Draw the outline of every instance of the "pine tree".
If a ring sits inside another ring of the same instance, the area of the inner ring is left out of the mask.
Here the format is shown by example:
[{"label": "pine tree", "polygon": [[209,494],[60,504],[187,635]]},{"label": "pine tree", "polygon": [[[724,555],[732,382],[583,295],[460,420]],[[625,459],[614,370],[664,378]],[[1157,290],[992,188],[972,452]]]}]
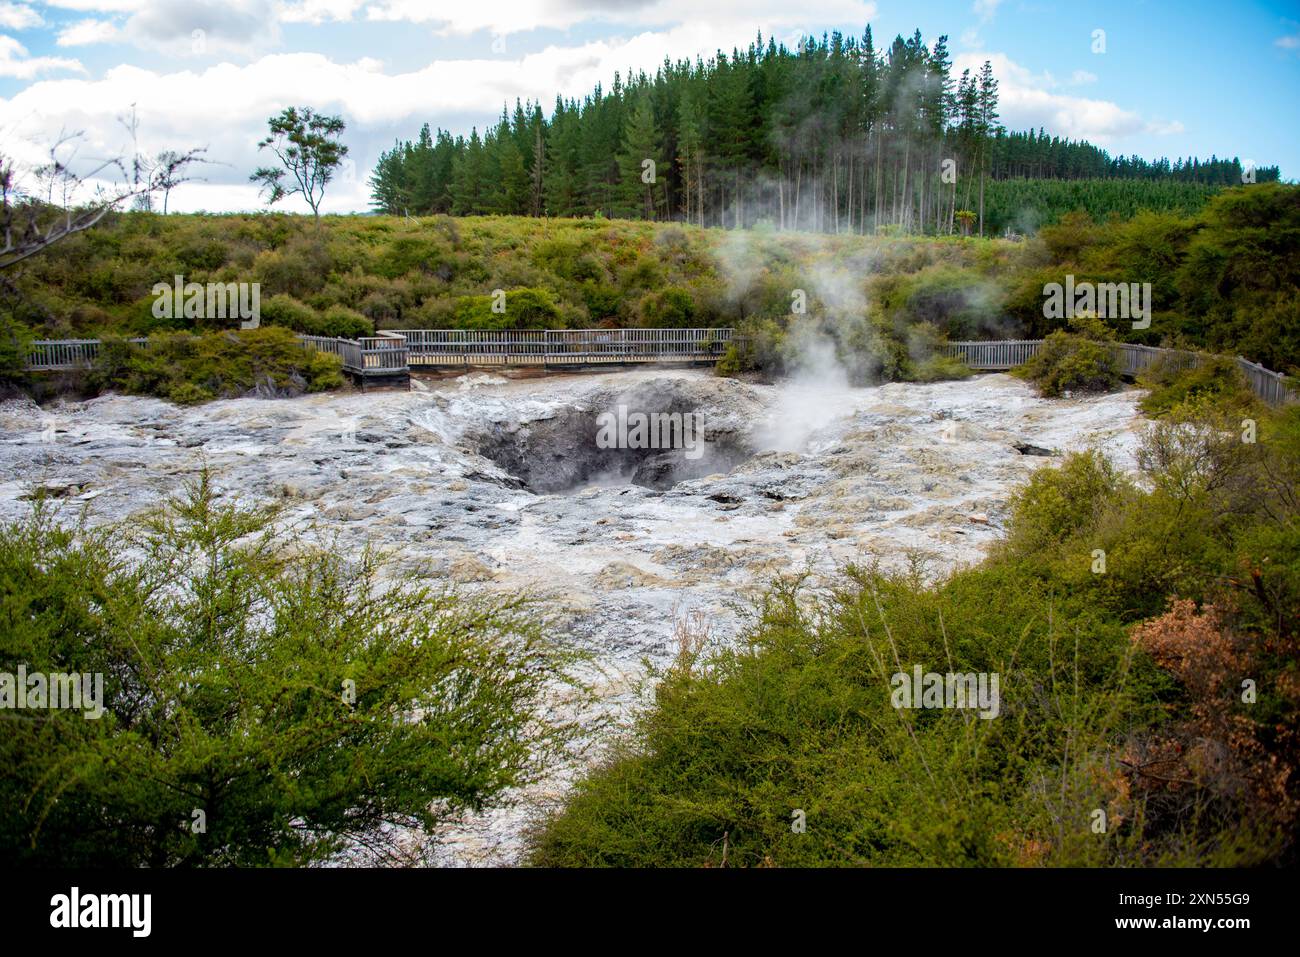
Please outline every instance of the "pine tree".
[{"label": "pine tree", "polygon": [[[675,217],[695,223],[739,228],[769,214],[780,229],[865,231],[887,225],[911,233],[955,232],[958,210],[977,208],[980,233],[1002,227],[1015,213],[1003,205],[1007,193],[990,185],[1016,178],[1068,181],[1107,179],[1210,186],[1241,183],[1238,159],[1112,157],[1096,146],[1036,131],[1008,132],[999,124],[997,86],[990,64],[961,74],[954,87],[946,36],[927,49],[918,33],[896,37],[881,53],[868,26],[859,38],[832,33],[790,49],[760,35],[745,49],[661,65],[653,77],[640,72],[580,99],[556,99],[549,121],[538,104],[515,102],[486,133],[454,138],[440,128],[382,152],[370,180],[373,206],[378,210],[401,214],[506,212],[530,215]],[[1066,190],[1046,187],[1031,194],[1039,214],[1082,199]],[[1104,187],[1103,208],[1129,209],[1141,200],[1126,186]],[[1187,201],[1188,193],[1153,191],[1145,195],[1160,208]],[[943,183],[940,173],[944,159],[956,160],[957,183]],[[655,159],[655,184],[642,182],[643,160]],[[1277,180],[1279,169],[1257,168],[1257,181]]]},{"label": "pine tree", "polygon": [[457,215],[472,215],[484,212],[484,154],[482,142],[475,128],[468,142],[462,152],[453,163],[451,191],[452,203],[452,212]]},{"label": "pine tree", "polygon": [[662,195],[661,179],[665,173],[659,147],[659,136],[649,98],[642,95],[629,115],[626,125],[623,148],[618,159],[620,175],[619,212],[653,220],[660,205],[658,198]]},{"label": "pine tree", "polygon": [[979,133],[981,140],[980,163],[979,232],[980,236],[984,236],[984,182],[988,161],[988,152],[987,145],[991,137],[996,135],[1002,130],[998,123],[997,100],[998,83],[993,74],[990,61],[985,61],[981,69],[977,93]]},{"label": "pine tree", "polygon": [[[693,95],[688,89],[680,101],[678,119],[679,134],[678,138],[679,154],[678,160],[682,173],[682,213],[686,222],[692,222],[693,203],[696,197],[702,194],[703,157],[699,115]],[[697,221],[702,222],[702,210],[697,210],[700,216]]]}]

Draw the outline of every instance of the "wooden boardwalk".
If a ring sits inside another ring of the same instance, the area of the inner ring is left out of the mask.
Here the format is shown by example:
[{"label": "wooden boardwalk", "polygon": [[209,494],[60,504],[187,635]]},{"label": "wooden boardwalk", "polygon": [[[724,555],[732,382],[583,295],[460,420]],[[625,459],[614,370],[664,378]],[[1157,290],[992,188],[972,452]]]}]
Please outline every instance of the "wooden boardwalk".
[{"label": "wooden boardwalk", "polygon": [[[665,329],[635,328],[625,329],[543,330],[419,330],[379,331],[375,336],[356,339],[302,335],[298,337],[305,348],[340,356],[344,372],[363,379],[405,378],[412,368],[495,366],[575,367],[599,365],[676,362],[706,363],[717,362],[734,336],[730,328]],[[33,342],[25,368],[31,371],[69,371],[89,368],[99,353],[100,341],[95,339],[39,340]],[[147,339],[127,340],[147,348]]]},{"label": "wooden boardwalk", "polygon": [[[716,363],[736,336],[731,328],[661,329],[635,328],[567,330],[417,330],[381,331],[374,336],[352,339],[299,335],[304,348],[339,355],[344,370],[364,383],[408,379],[411,369],[525,366],[556,368],[668,362]],[[965,362],[971,369],[1002,372],[1022,364],[1039,352],[1044,340],[992,340],[947,342],[946,353]],[[25,367],[28,371],[68,371],[89,368],[98,354],[101,341],[94,339],[34,340]],[[1159,361],[1193,367],[1212,357],[1207,354],[1137,345],[1112,343],[1121,372],[1130,378]],[[1300,393],[1292,389],[1286,377],[1238,356],[1235,360],[1255,394],[1273,406],[1300,400]],[[131,343],[148,348],[148,339],[129,339]]]},{"label": "wooden boardwalk", "polygon": [[409,364],[413,367],[464,366],[531,366],[554,367],[667,362],[717,362],[734,336],[730,328],[665,329],[647,328],[621,329],[485,331],[469,330],[404,330]]},{"label": "wooden boardwalk", "polygon": [[[1005,371],[1024,363],[1038,352],[1044,340],[949,341],[946,346],[947,355],[960,359],[973,369],[988,371]],[[1132,344],[1112,343],[1121,374],[1132,377],[1158,362],[1172,363],[1182,367],[1197,366],[1213,357],[1207,354]],[[1290,388],[1285,376],[1237,356],[1235,361],[1243,373],[1250,387],[1260,399],[1273,406],[1300,401],[1300,393]]]}]

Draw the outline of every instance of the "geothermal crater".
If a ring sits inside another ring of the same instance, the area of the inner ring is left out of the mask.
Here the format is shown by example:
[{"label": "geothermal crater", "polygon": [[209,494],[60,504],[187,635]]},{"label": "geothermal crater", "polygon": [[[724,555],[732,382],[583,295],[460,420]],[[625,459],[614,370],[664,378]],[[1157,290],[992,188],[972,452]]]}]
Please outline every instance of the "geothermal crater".
[{"label": "geothermal crater", "polygon": [[724,413],[719,421],[719,408],[689,380],[666,379],[643,383],[622,392],[597,389],[577,403],[524,422],[491,422],[472,427],[464,437],[470,448],[498,465],[523,489],[542,494],[569,492],[592,486],[632,484],[652,489],[667,489],[683,481],[730,470],[754,454],[746,428]]},{"label": "geothermal crater", "polygon": [[[918,555],[933,573],[978,559],[1000,533],[1011,491],[1062,452],[1095,444],[1130,468],[1138,421],[1133,393],[1050,401],[1037,398],[1023,382],[1001,375],[925,385],[895,384],[872,388],[827,387],[818,382],[754,386],[697,371],[642,370],[513,380],[479,373],[439,382],[418,382],[411,393],[319,395],[287,400],[241,399],[183,408],[152,398],[110,396],[41,408],[26,400],[0,404],[0,521],[19,518],[37,487],[58,500],[69,522],[85,507],[92,523],[127,519],[173,495],[205,465],[222,496],[252,502],[280,501],[287,521],[310,523],[336,548],[359,551],[368,541],[390,552],[396,567],[467,590],[534,594],[544,603],[558,640],[590,654],[586,678],[601,693],[600,716],[622,719],[642,705],[637,690],[644,660],[666,665],[676,652],[675,622],[692,615],[719,641],[731,641],[743,625],[743,603],[774,576],[805,572],[815,588],[849,561],[901,566]],[[527,811],[516,808],[467,819],[434,847],[412,835],[412,856],[442,863],[502,863],[516,858]],[[600,415],[623,406],[636,411],[701,416],[704,452],[691,459],[684,449],[602,448],[596,443]],[[521,804],[528,808],[555,797],[579,768],[567,766]]]}]

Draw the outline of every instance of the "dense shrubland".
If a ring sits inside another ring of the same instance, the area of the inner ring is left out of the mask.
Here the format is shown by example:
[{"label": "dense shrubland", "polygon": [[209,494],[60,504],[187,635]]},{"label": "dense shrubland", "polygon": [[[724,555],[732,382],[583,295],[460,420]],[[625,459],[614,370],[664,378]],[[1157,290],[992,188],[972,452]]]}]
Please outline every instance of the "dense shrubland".
[{"label": "dense shrubland", "polygon": [[[380,328],[477,328],[733,326],[747,339],[723,362],[723,372],[756,371],[772,377],[789,369],[791,330],[814,324],[834,341],[857,382],[925,378],[956,371],[934,356],[942,339],[1042,337],[1069,325],[1043,316],[1043,286],[1073,274],[1077,281],[1151,282],[1153,306],[1151,328],[1137,331],[1127,319],[1104,319],[1099,335],[1120,340],[1238,353],[1283,373],[1300,368],[1300,187],[1268,183],[1222,191],[1197,215],[1146,211],[1124,221],[1095,222],[1079,212],[1023,241],[782,233],[768,228],[737,231],[603,219],[325,217],[318,228],[304,218],[276,215],[175,216],[123,213],[15,268],[0,293],[0,373],[13,377],[23,338],[155,334],[204,325],[193,319],[160,319],[153,316],[151,286],[182,274],[188,282],[260,282],[263,324],[321,335],[359,336]],[[505,312],[493,311],[493,291],[505,292]],[[804,292],[804,313],[795,313],[796,291]]]},{"label": "dense shrubland", "polygon": [[306,350],[294,335],[280,327],[264,327],[253,330],[202,333],[172,332],[152,335],[147,346],[116,337],[106,338],[86,383],[93,390],[160,396],[184,404],[255,394],[265,398],[291,396],[337,388],[343,384],[340,359],[334,355]]},{"label": "dense shrubland", "polygon": [[[1099,453],[1076,454],[1035,474],[1016,501],[1005,542],[982,564],[929,583],[919,563],[908,573],[886,573],[868,565],[847,569],[837,586],[813,595],[798,581],[778,582],[757,607],[754,623],[739,647],[713,647],[689,631],[639,725],[533,834],[533,862],[542,865],[718,866],[889,865],[1077,866],[1238,865],[1293,862],[1300,795],[1300,640],[1300,408],[1273,415],[1258,409],[1259,441],[1242,442],[1241,415],[1193,398],[1151,425],[1142,447],[1140,483],[1125,478]],[[891,675],[916,665],[936,671],[999,673],[1001,713],[991,721],[961,710],[897,710],[891,706]]]},{"label": "dense shrubland", "polygon": [[563,678],[569,659],[550,643],[536,609],[514,599],[484,601],[431,588],[416,574],[387,575],[383,556],[370,550],[348,557],[285,525],[274,510],[231,504],[203,477],[147,520],[92,529],[41,501],[28,519],[0,527],[0,673],[102,675],[102,716],[88,720],[79,709],[5,710],[0,741],[0,856],[12,865],[83,867],[302,865],[329,859],[341,851],[399,860],[404,827],[430,830],[464,811],[492,806],[538,775],[571,742],[574,728],[551,711],[557,689],[580,701],[582,693]]}]

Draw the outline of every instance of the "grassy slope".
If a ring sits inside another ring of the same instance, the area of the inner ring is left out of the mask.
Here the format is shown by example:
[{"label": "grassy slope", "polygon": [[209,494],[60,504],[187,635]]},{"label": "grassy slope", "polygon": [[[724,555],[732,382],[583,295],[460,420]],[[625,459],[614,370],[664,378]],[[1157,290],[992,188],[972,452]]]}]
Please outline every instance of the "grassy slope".
[{"label": "grassy slope", "polygon": [[[1043,289],[1072,275],[1079,282],[1150,283],[1151,327],[1135,331],[1128,317],[1111,317],[1101,332],[1111,338],[1239,353],[1284,373],[1300,368],[1300,187],[1265,184],[1221,191],[1196,215],[1150,211],[1100,225],[1073,214],[1027,241],[781,234],[762,229],[734,232],[637,221],[468,218],[326,217],[319,226],[306,218],[278,215],[172,216],[126,213],[33,259],[12,275],[13,288],[0,290],[0,347],[16,328],[49,337],[148,333],[196,324],[196,320],[153,318],[151,287],[181,274],[188,282],[260,282],[263,323],[326,335],[362,335],[374,328],[434,327],[735,326],[752,341],[746,352],[728,357],[722,371],[784,371],[789,326],[810,319],[832,338],[856,381],[939,378],[959,371],[931,359],[939,338],[1041,337],[1066,325],[1066,320],[1045,318]],[[503,315],[491,309],[496,289],[507,295]]]},{"label": "grassy slope", "polygon": [[[44,335],[84,335],[109,329],[143,334],[162,324],[150,315],[152,284],[181,274],[189,281],[260,282],[263,302],[277,295],[288,295],[320,313],[336,305],[355,310],[382,327],[452,326],[465,316],[466,300],[489,295],[494,290],[540,289],[555,305],[554,324],[731,324],[751,314],[788,314],[791,288],[810,286],[811,272],[822,264],[869,258],[875,270],[908,272],[936,265],[987,268],[1013,255],[1016,244],[970,240],[871,239],[754,232],[739,235],[719,230],[621,220],[542,220],[519,217],[448,218],[326,217],[318,230],[308,219],[279,215],[155,215],[130,213],[48,251],[16,277],[24,303],[16,315]],[[682,289],[691,299],[687,314],[662,303],[662,292]]]}]

